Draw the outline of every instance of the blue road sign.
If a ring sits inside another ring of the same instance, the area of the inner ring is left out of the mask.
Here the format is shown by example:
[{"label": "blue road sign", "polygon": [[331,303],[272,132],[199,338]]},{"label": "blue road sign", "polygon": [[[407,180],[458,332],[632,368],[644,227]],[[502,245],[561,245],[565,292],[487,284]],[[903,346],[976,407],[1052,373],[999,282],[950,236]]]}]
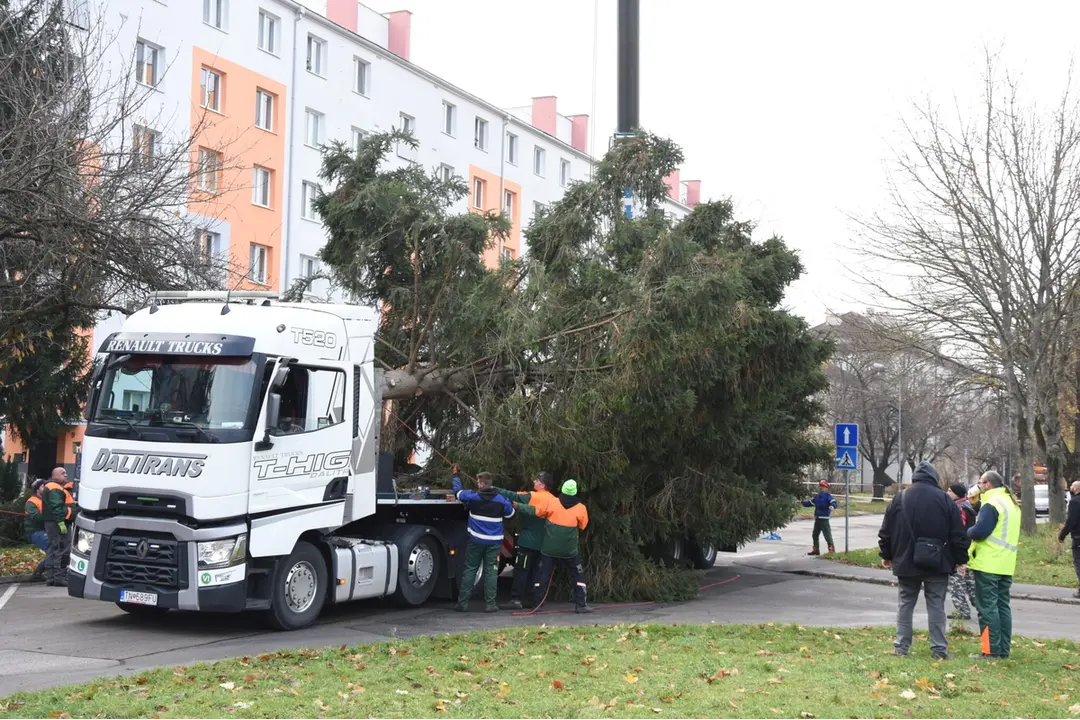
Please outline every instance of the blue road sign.
[{"label": "blue road sign", "polygon": [[845,470],[856,470],[857,454],[857,450],[853,448],[838,447],[836,450],[836,469]]},{"label": "blue road sign", "polygon": [[859,428],[858,424],[850,423],[839,423],[835,425],[835,445],[839,448],[857,448],[859,444]]}]

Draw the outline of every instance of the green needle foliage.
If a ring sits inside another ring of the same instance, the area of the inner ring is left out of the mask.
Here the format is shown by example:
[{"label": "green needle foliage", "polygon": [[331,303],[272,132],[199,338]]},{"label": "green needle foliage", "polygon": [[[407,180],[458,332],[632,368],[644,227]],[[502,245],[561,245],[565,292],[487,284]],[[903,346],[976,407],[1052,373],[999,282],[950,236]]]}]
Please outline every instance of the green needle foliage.
[{"label": "green needle foliage", "polygon": [[[331,190],[316,202],[330,233],[322,258],[336,282],[357,299],[383,308],[376,358],[386,370],[384,397],[395,399],[383,442],[403,463],[419,441],[408,425],[468,471],[491,470],[505,486],[521,488],[541,469],[578,481],[592,520],[582,539],[592,594],[608,600],[669,599],[693,593],[695,579],[649,562],[649,550],[679,532],[723,546],[744,542],[789,520],[803,468],[828,459],[807,432],[821,417],[816,395],[827,385],[822,368],[832,348],[811,336],[804,321],[780,307],[786,288],[803,271],[797,256],[777,237],[755,242],[751,223],[735,220],[731,201],[704,203],[675,225],[654,208],[631,220],[623,215],[622,196],[628,186],[643,207],[656,208],[667,191],[663,178],[683,160],[678,146],[648,133],[615,145],[588,182],[576,183],[526,229],[526,257],[488,270],[480,254],[509,229],[505,217],[452,210],[469,190],[459,178],[447,183],[417,166],[385,170],[384,159],[396,144],[415,141],[395,132],[370,136],[356,153],[337,144],[326,151],[323,176]],[[445,463],[436,457],[426,468],[433,478],[446,475]]]}]

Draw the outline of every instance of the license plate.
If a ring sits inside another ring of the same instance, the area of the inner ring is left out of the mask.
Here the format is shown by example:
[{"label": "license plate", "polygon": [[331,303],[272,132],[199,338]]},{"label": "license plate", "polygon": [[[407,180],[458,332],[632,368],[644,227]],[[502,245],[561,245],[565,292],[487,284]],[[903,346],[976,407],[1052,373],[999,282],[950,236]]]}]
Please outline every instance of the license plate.
[{"label": "license plate", "polygon": [[122,590],[120,594],[120,602],[141,605],[157,606],[158,602],[158,596],[154,593],[147,593]]}]

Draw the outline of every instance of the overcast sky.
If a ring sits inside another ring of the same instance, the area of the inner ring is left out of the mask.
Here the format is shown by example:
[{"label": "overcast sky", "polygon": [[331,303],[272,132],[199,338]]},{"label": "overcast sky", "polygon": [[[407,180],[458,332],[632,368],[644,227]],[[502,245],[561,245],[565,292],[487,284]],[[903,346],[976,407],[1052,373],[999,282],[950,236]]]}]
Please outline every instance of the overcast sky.
[{"label": "overcast sky", "polygon": [[[702,179],[704,199],[732,196],[743,218],[758,222],[760,237],[777,232],[801,253],[807,273],[789,292],[786,303],[814,324],[824,320],[826,309],[847,310],[866,307],[858,287],[844,278],[859,274],[859,260],[849,249],[856,241],[848,215],[867,213],[884,205],[885,164],[898,140],[899,120],[913,99],[928,94],[948,105],[956,95],[964,105],[977,99],[984,46],[1001,47],[1009,67],[1023,73],[1027,89],[1034,97],[1052,102],[1062,85],[1080,26],[1080,2],[1014,2],[775,2],[764,0],[641,0],[641,124],[648,130],[671,137],[682,145],[687,158],[681,179]],[[560,113],[593,115],[593,152],[605,150],[616,121],[617,0],[367,0],[376,11],[412,10],[412,61],[503,108],[528,104],[532,96],[557,95]],[[600,10],[594,45],[594,4]],[[593,95],[594,46],[596,56],[596,91]]]}]

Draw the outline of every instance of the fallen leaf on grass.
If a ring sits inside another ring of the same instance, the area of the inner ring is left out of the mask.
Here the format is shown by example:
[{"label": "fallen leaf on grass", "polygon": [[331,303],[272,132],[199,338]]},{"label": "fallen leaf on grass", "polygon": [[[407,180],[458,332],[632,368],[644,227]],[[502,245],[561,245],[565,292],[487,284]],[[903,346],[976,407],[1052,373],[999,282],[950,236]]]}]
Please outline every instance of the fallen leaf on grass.
[{"label": "fallen leaf on grass", "polygon": [[446,701],[441,699],[435,703],[434,708],[437,712],[447,712]]},{"label": "fallen leaf on grass", "polygon": [[249,674],[244,676],[243,681],[247,683],[252,683],[256,681],[256,676],[252,674]]},{"label": "fallen leaf on grass", "polygon": [[597,695],[596,697],[595,695],[590,698],[589,703],[590,705],[594,706],[598,706],[602,703],[601,702]]},{"label": "fallen leaf on grass", "polygon": [[220,683],[218,686],[226,690],[231,691],[235,689],[235,683],[231,681],[223,683]]},{"label": "fallen leaf on grass", "polygon": [[322,712],[326,712],[330,708],[320,699],[316,699],[313,703],[314,706],[318,708]]},{"label": "fallen leaf on grass", "polygon": [[68,713],[56,711],[53,711],[48,714],[49,719],[50,718],[67,719],[71,717]]},{"label": "fallen leaf on grass", "polygon": [[809,712],[804,711],[800,712],[800,718],[805,718],[809,719],[816,718],[816,716]]},{"label": "fallen leaf on grass", "polygon": [[366,690],[365,687],[352,683],[348,683],[345,688],[353,694],[361,694],[367,691]]},{"label": "fallen leaf on grass", "polygon": [[565,688],[564,687],[563,683],[558,680],[553,679],[552,682],[552,687],[556,690],[562,690]]},{"label": "fallen leaf on grass", "polygon": [[869,677],[874,678],[872,679],[877,679],[881,677],[881,672],[877,670],[875,670],[868,673]]},{"label": "fallen leaf on grass", "polygon": [[624,678],[626,682],[630,684],[634,684],[638,682],[638,677],[629,671]]},{"label": "fallen leaf on grass", "polygon": [[952,673],[948,673],[943,677],[948,680],[952,680],[956,679],[956,675]]},{"label": "fallen leaf on grass", "polygon": [[1077,670],[1077,666],[1073,664],[1064,664],[1063,667],[1068,670],[1073,671]]},{"label": "fallen leaf on grass", "polygon": [[406,690],[397,689],[395,692],[398,695],[407,695],[410,693]]},{"label": "fallen leaf on grass", "polygon": [[1060,695],[1056,695],[1052,698],[1056,701],[1063,701],[1068,699],[1070,695],[1066,694],[1062,694]]},{"label": "fallen leaf on grass", "polygon": [[246,709],[250,708],[255,704],[252,702],[239,701],[235,703],[234,702],[234,706],[240,709]]},{"label": "fallen leaf on grass", "polygon": [[504,682],[500,682],[500,688],[497,694],[497,698],[501,699],[505,699],[510,693],[511,689],[510,685]]},{"label": "fallen leaf on grass", "polygon": [[1080,702],[1070,706],[1068,709],[1069,712],[1074,715],[1080,715]]},{"label": "fallen leaf on grass", "polygon": [[934,682],[929,681],[927,677],[923,676],[914,684],[924,690],[932,690],[935,686]]},{"label": "fallen leaf on grass", "polygon": [[916,698],[915,692],[910,689],[906,689],[899,694],[903,699],[911,700]]}]

